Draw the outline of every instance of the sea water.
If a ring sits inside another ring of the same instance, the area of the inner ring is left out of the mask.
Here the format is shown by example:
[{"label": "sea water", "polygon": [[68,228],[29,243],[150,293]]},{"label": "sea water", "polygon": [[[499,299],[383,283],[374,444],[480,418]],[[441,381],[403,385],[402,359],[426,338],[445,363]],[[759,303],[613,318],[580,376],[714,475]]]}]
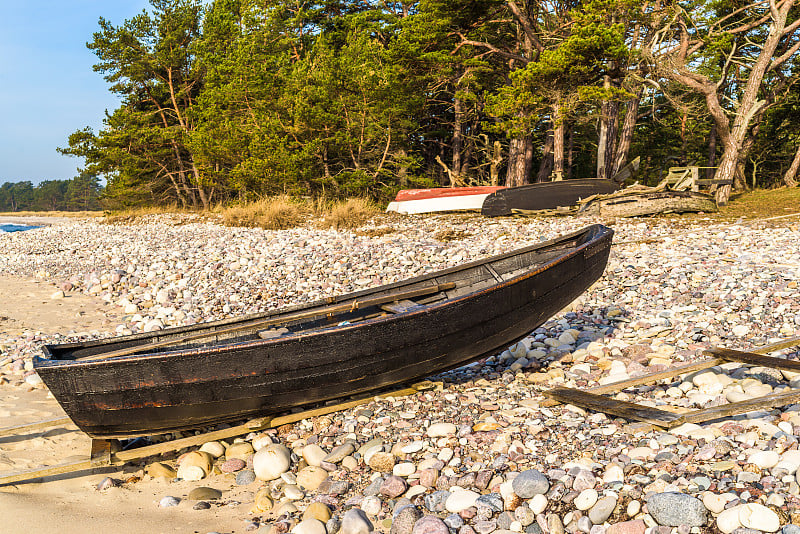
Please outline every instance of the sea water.
[{"label": "sea water", "polygon": [[16,224],[0,224],[0,232],[12,232],[28,230],[36,228],[39,228],[39,226],[24,225]]}]

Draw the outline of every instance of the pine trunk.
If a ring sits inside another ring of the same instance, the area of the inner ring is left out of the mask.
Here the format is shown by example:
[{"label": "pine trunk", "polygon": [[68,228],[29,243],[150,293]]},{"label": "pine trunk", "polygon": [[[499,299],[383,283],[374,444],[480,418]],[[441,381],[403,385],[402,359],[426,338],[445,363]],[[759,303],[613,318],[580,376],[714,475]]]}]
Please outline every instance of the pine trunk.
[{"label": "pine trunk", "polygon": [[793,187],[797,186],[796,176],[800,167],[800,145],[799,143],[793,159],[793,160],[788,170],[784,175],[783,180],[784,184],[789,187]]},{"label": "pine trunk", "polygon": [[540,183],[546,181],[551,173],[553,168],[553,161],[554,157],[553,150],[554,143],[552,133],[548,132],[542,152],[541,160],[535,182]]},{"label": "pine trunk", "polygon": [[462,166],[461,160],[463,145],[463,137],[462,133],[463,127],[463,105],[461,99],[455,97],[454,102],[454,123],[452,141],[452,159],[451,168],[454,175],[452,181],[458,183],[460,180],[460,173]]},{"label": "pine trunk", "polygon": [[554,121],[553,128],[553,170],[554,180],[563,180],[564,176],[564,143],[565,131],[563,118],[561,114],[560,105],[555,105],[553,112],[553,117]]},{"label": "pine trunk", "polygon": [[614,160],[613,168],[610,177],[615,176],[626,163],[628,156],[638,116],[638,111],[643,91],[643,87],[639,87],[635,96],[626,103],[626,110],[619,141]]}]

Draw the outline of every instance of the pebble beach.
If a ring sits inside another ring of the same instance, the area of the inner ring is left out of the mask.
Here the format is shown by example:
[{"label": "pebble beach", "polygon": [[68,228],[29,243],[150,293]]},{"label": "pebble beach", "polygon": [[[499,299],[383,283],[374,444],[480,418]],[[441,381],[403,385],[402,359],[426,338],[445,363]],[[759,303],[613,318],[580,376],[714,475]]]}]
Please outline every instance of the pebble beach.
[{"label": "pebble beach", "polygon": [[[604,220],[600,218],[488,219],[475,215],[380,216],[354,231],[310,227],[279,231],[226,227],[193,215],[153,215],[128,224],[107,224],[94,220],[63,220],[34,230],[0,234],[0,275],[33,281],[47,288],[42,308],[92,298],[103,318],[100,327],[25,328],[0,322],[0,398],[47,400],[47,391],[30,363],[42,345],[136,333],[260,312],[380,285],[504,252],[601,222],[615,228],[614,244],[604,277],[574,302],[513,347],[469,366],[430,377],[439,387],[410,396],[379,398],[361,406],[223,442],[215,441],[108,472],[83,473],[70,498],[102,504],[109,509],[136,498],[131,514],[147,518],[153,532],[295,534],[565,534],[800,533],[800,403],[664,430],[569,405],[550,405],[541,392],[557,386],[587,389],[704,359],[702,351],[715,346],[746,350],[800,335],[800,217],[724,222],[706,217]],[[615,398],[668,410],[705,408],[800,388],[800,373],[732,363],[611,394]],[[31,532],[23,516],[44,513],[34,496],[56,483],[43,482],[22,487],[0,487],[0,521],[4,521],[4,503],[13,503],[17,523],[0,523],[0,532]],[[28,436],[57,463],[80,452],[62,436],[44,432]],[[0,474],[32,466],[20,441],[0,438]],[[0,412],[7,418],[32,415],[21,402],[1,403]],[[798,360],[796,346],[771,355]],[[80,532],[81,524],[41,532]],[[1,302],[0,315],[8,314],[14,303]],[[13,500],[20,491],[33,500]]]}]

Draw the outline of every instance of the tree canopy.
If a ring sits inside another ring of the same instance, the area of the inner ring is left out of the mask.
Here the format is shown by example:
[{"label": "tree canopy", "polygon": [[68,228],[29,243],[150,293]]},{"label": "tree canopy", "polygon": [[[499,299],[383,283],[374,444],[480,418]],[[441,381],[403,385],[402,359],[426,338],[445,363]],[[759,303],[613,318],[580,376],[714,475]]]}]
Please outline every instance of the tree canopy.
[{"label": "tree canopy", "polygon": [[[429,0],[396,2],[363,0],[213,0],[152,0],[150,9],[119,24],[103,19],[88,45],[98,58],[95,69],[121,99],[120,107],[108,111],[101,130],[81,129],[70,136],[62,153],[83,157],[88,175],[106,177],[105,199],[117,205],[168,204],[207,208],[216,203],[282,192],[298,195],[367,196],[383,200],[402,187],[488,183],[514,185],[563,177],[610,177],[630,159],[641,156],[643,177],[654,181],[670,165],[695,163],[720,179],[735,179],[735,187],[793,185],[800,161],[800,116],[796,113],[800,24],[795,0],[636,2],[632,0]],[[729,193],[723,186],[717,198],[724,203]]]}]

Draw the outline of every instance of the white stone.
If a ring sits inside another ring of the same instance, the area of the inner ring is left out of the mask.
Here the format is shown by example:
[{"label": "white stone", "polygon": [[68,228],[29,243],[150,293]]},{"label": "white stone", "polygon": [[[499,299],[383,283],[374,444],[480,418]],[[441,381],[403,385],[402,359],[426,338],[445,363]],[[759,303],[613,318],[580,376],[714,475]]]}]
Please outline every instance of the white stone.
[{"label": "white stone", "polygon": [[796,471],[800,465],[800,450],[791,450],[784,452],[781,456],[781,462],[790,465],[794,466],[794,468],[791,472]]},{"label": "white stone", "polygon": [[728,391],[725,395],[727,401],[733,403],[737,402],[741,402],[752,398],[752,396],[739,390],[733,389]]},{"label": "white stone", "polygon": [[206,475],[205,471],[200,466],[194,465],[179,465],[177,472],[177,477],[183,480],[190,481],[198,481],[203,479]]},{"label": "white stone", "polygon": [[589,509],[597,503],[598,497],[598,492],[592,488],[584,490],[574,499],[573,503],[576,508],[583,511]]},{"label": "white stone", "polygon": [[718,529],[725,534],[731,534],[736,529],[741,527],[742,525],[739,519],[739,509],[743,505],[738,505],[723,511],[717,516],[716,521]]},{"label": "white stone", "polygon": [[750,327],[747,325],[737,325],[732,328],[732,330],[733,334],[738,337],[744,337],[750,331]]},{"label": "white stone", "polygon": [[65,294],[63,290],[59,290],[51,294],[50,298],[56,300],[65,298]]},{"label": "white stone", "polygon": [[633,500],[628,503],[626,510],[629,517],[634,517],[638,514],[641,509],[641,503],[637,500]]},{"label": "white stone", "polygon": [[404,495],[405,498],[412,499],[417,496],[423,494],[427,491],[427,488],[423,486],[418,484],[419,485],[412,486],[408,489]]},{"label": "white stone", "polygon": [[294,534],[327,534],[326,525],[318,519],[312,518],[305,519],[296,525],[291,531]]},{"label": "white stone", "polygon": [[422,450],[424,446],[424,442],[418,440],[413,442],[402,447],[401,450],[404,454],[412,454],[418,452]]},{"label": "white stone", "polygon": [[341,534],[367,534],[375,529],[363,511],[357,508],[352,508],[343,515],[340,530]]},{"label": "white stone", "polygon": [[368,515],[375,516],[381,512],[382,506],[382,502],[380,498],[376,496],[366,496],[362,501],[361,505],[361,509]]},{"label": "white stone", "polygon": [[308,465],[319,466],[322,461],[327,455],[328,453],[317,444],[310,444],[303,447],[301,456],[307,461]]},{"label": "white stone", "polygon": [[532,510],[534,514],[538,515],[544,512],[548,505],[548,501],[547,497],[543,494],[537,494],[529,500],[528,506]]},{"label": "white stone", "polygon": [[452,513],[458,513],[471,507],[474,506],[480,494],[471,490],[463,489],[455,489],[454,487],[452,492],[445,502],[445,508]]},{"label": "white stone", "polygon": [[743,527],[760,530],[766,532],[774,532],[780,529],[780,520],[777,514],[765,506],[757,503],[749,503],[739,506],[739,521]]},{"label": "white stone", "polygon": [[452,448],[448,447],[444,447],[438,454],[437,458],[443,462],[448,462],[454,457],[454,452]]},{"label": "white stone", "polygon": [[302,489],[295,485],[291,484],[287,484],[287,485],[283,487],[283,491],[286,498],[293,500],[300,500],[305,497],[305,493]]},{"label": "white stone", "polygon": [[205,442],[200,448],[200,451],[209,453],[213,458],[218,458],[225,453],[225,448],[223,444],[217,441]]},{"label": "white stone", "polygon": [[603,476],[603,480],[604,484],[608,484],[614,482],[624,482],[624,471],[622,467],[617,464],[609,464],[605,471]]},{"label": "white stone", "polygon": [[291,466],[291,453],[286,447],[279,444],[271,444],[261,448],[253,457],[253,469],[256,475],[260,480],[269,481],[279,478],[281,474],[289,470]]},{"label": "white stone", "polygon": [[456,425],[451,423],[434,423],[428,427],[427,431],[427,435],[432,438],[437,437],[442,437],[454,434],[456,433],[457,429]]},{"label": "white stone", "polygon": [[779,454],[774,451],[756,451],[748,456],[748,462],[757,466],[763,469],[768,469],[774,467],[781,459]]},{"label": "white stone", "polygon": [[416,467],[413,463],[409,462],[402,462],[395,465],[392,471],[393,475],[401,477],[407,477],[416,472]]},{"label": "white stone", "polygon": [[708,510],[715,514],[719,514],[723,511],[726,504],[730,500],[724,495],[716,494],[709,492],[705,492],[702,498],[702,502]]}]

